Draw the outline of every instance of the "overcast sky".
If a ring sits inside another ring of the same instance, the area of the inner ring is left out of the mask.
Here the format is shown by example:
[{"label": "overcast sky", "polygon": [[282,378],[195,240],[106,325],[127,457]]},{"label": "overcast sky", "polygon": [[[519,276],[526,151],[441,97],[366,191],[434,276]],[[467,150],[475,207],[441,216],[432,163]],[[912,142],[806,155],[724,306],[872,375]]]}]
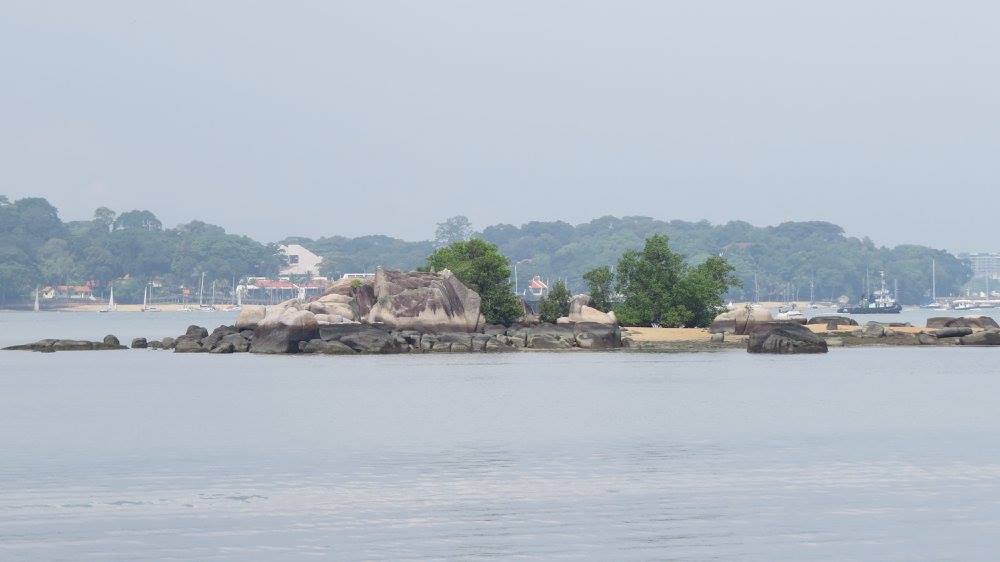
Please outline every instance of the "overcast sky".
[{"label": "overcast sky", "polygon": [[829,220],[881,243],[917,242],[955,250],[1000,250],[993,235],[1000,170],[999,6],[991,2],[848,1],[830,2],[580,2],[260,2],[54,2],[6,0],[0,9],[0,194],[44,196],[58,206],[64,219],[89,218],[95,207],[152,209],[169,226],[197,217],[267,241],[287,236],[384,233],[410,239],[430,238],[437,221],[461,213],[477,225],[560,219],[575,223],[608,214],[722,222],[739,218],[762,226],[789,220]]}]

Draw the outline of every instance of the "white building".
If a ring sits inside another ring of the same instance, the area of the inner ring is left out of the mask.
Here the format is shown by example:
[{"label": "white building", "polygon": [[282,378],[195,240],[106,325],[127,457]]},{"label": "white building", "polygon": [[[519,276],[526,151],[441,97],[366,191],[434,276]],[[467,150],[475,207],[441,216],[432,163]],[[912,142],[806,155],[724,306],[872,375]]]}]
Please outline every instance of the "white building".
[{"label": "white building", "polygon": [[286,264],[279,272],[280,275],[307,275],[318,276],[322,258],[301,245],[295,244],[278,246],[285,256]]},{"label": "white building", "polygon": [[996,278],[1000,272],[1000,253],[972,253],[968,254],[962,254],[958,256],[969,260],[973,273],[974,277],[988,277]]}]

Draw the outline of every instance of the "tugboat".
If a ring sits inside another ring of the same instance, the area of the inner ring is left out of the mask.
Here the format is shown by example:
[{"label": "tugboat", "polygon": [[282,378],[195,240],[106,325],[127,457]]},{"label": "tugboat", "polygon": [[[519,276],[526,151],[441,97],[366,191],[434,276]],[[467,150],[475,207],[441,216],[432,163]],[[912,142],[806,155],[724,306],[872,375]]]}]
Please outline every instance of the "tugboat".
[{"label": "tugboat", "polygon": [[885,274],[883,270],[881,273],[881,288],[862,298],[861,302],[855,306],[845,305],[837,309],[839,314],[891,314],[900,313],[902,309],[901,305],[897,302],[886,288],[885,281]]}]

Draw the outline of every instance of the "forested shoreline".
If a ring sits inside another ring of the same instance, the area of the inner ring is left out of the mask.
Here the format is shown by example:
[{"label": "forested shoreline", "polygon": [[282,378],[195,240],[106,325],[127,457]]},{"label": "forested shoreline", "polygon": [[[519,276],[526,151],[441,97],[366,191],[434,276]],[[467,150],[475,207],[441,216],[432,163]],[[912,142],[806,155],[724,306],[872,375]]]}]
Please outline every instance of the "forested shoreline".
[{"label": "forested shoreline", "polygon": [[[615,266],[624,251],[640,249],[647,238],[654,235],[667,235],[671,247],[694,266],[713,256],[723,256],[735,269],[734,274],[743,286],[731,289],[728,297],[734,300],[769,300],[808,299],[811,291],[817,300],[829,300],[845,295],[856,299],[864,290],[866,269],[874,277],[883,269],[890,283],[898,282],[901,302],[914,305],[929,298],[932,259],[936,262],[938,295],[958,294],[971,275],[968,264],[944,250],[914,245],[879,247],[870,240],[846,236],[842,228],[826,222],[791,222],[760,228],[738,220],[717,226],[708,222],[662,221],[647,217],[602,217],[575,226],[561,221],[492,225],[476,231],[465,217],[453,217],[439,224],[436,240],[411,242],[383,235],[320,238],[288,237],[280,243],[299,243],[325,258],[320,273],[332,276],[384,267],[408,270],[422,266],[434,250],[457,240],[478,236],[496,245],[511,264],[518,263],[518,286],[523,288],[533,274],[552,281],[562,279],[573,293],[587,289],[583,274],[601,266]],[[91,220],[62,222],[57,209],[43,198],[30,197],[13,201],[0,197],[0,298],[5,302],[23,301],[39,285],[89,284],[99,289],[113,283],[120,302],[140,302],[146,282],[154,281],[167,292],[196,286],[203,272],[223,290],[243,276],[276,276],[283,259],[276,243],[262,243],[197,219],[168,229],[150,210],[115,211],[105,207],[96,209]]]}]

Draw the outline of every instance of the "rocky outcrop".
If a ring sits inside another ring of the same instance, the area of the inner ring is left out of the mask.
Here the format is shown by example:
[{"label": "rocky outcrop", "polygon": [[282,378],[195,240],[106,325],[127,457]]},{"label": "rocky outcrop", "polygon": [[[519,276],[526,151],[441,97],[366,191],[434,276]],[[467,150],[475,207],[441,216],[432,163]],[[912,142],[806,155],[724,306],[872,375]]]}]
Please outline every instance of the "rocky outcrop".
[{"label": "rocky outcrop", "polygon": [[807,324],[830,324],[835,322],[839,326],[843,325],[854,326],[859,326],[858,322],[850,317],[834,315],[822,315],[820,316],[816,316],[808,319]]},{"label": "rocky outcrop", "polygon": [[988,329],[981,331],[975,332],[969,335],[964,336],[959,339],[960,344],[970,346],[991,346],[1000,345],[1000,330],[994,329]]},{"label": "rocky outcrop", "polygon": [[718,314],[708,329],[710,333],[732,333],[743,335],[753,332],[756,326],[772,323],[774,319],[770,311],[763,307],[756,305],[737,308]]},{"label": "rocky outcrop", "polygon": [[84,340],[56,339],[44,339],[28,344],[16,345],[3,348],[5,350],[14,350],[44,352],[71,351],[119,350],[126,349],[126,347],[121,345],[117,337],[109,335],[100,342]]},{"label": "rocky outcrop", "polygon": [[324,295],[317,300],[322,303],[336,303],[348,305],[352,312],[355,319],[360,320],[366,317],[370,312],[375,303],[374,279],[341,279],[332,284]]},{"label": "rocky outcrop", "polygon": [[410,329],[426,332],[473,332],[486,323],[480,311],[480,296],[464,285],[448,270],[436,273],[391,271],[381,269],[376,272],[373,286],[375,302],[365,320],[372,324],[380,323],[391,329]]},{"label": "rocky outcrop", "polygon": [[829,350],[825,340],[800,324],[790,324],[770,325],[750,334],[747,351],[751,353],[786,354],[802,354],[825,353]]},{"label": "rocky outcrop", "polygon": [[265,317],[258,324],[253,333],[250,347],[250,351],[254,353],[275,354],[292,353],[299,352],[299,342],[312,340],[319,336],[319,325],[313,313],[299,308],[301,304],[297,302],[288,302],[271,308]]}]

